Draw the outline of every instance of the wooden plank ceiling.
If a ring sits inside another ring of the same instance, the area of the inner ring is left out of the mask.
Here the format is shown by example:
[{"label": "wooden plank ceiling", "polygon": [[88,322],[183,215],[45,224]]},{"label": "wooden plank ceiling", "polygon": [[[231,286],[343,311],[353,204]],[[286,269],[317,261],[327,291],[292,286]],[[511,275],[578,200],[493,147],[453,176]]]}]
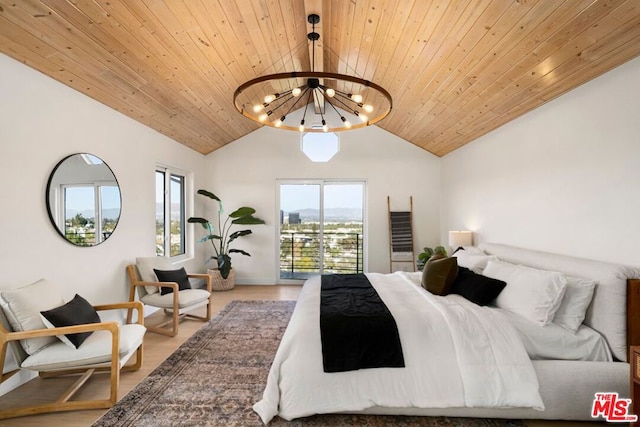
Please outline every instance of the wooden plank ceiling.
[{"label": "wooden plank ceiling", "polygon": [[356,75],[385,87],[393,97],[393,111],[378,126],[432,153],[441,156],[640,54],[640,0],[629,0],[164,0],[0,0],[0,51],[205,155],[257,129],[259,125],[238,114],[232,103],[233,92],[241,83],[265,73],[310,70],[307,15],[313,11],[321,15],[318,65],[325,71]]}]

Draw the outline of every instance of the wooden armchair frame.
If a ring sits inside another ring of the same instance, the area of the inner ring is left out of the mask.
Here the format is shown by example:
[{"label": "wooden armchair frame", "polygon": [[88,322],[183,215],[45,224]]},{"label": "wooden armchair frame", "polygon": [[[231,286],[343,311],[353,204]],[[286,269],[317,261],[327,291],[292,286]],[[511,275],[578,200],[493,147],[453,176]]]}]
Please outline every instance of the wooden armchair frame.
[{"label": "wooden armchair frame", "polygon": [[[138,287],[152,286],[157,288],[164,287],[168,287],[173,289],[173,305],[170,309],[163,308],[165,314],[171,316],[167,320],[153,326],[147,325],[147,330],[172,337],[177,335],[179,328],[179,322],[185,318],[190,318],[206,322],[210,320],[212,316],[212,278],[207,274],[188,274],[188,278],[196,278],[203,279],[207,282],[206,289],[210,294],[206,306],[206,316],[199,316],[185,311],[191,309],[187,307],[180,308],[179,295],[179,285],[174,282],[147,282],[140,279],[139,273],[135,264],[131,264],[126,267],[128,277],[131,285],[129,297],[129,301],[135,301],[136,291]],[[126,321],[131,322],[132,311],[130,310]],[[171,324],[170,328],[164,327]],[[146,293],[145,289],[142,293]]]},{"label": "wooden armchair frame", "polygon": [[[30,338],[43,337],[93,331],[105,330],[111,332],[111,358],[108,366],[100,367],[79,367],[60,370],[39,372],[40,378],[48,378],[66,375],[81,375],[79,379],[54,402],[8,409],[0,411],[0,419],[10,418],[52,412],[57,412],[92,409],[102,409],[109,408],[117,402],[120,372],[134,371],[141,368],[143,360],[143,344],[136,349],[136,361],[132,364],[128,364],[120,368],[120,323],[113,321],[90,324],[15,332],[8,332],[0,322],[0,366],[3,370],[8,346],[12,342]],[[69,401],[95,372],[110,372],[110,391],[108,399],[100,400],[91,400]],[[138,314],[138,324],[143,325],[143,305],[138,302],[124,302],[120,303],[93,306],[98,311],[124,309],[128,311],[137,310]],[[4,382],[23,368],[19,368],[2,374],[0,383]]]}]

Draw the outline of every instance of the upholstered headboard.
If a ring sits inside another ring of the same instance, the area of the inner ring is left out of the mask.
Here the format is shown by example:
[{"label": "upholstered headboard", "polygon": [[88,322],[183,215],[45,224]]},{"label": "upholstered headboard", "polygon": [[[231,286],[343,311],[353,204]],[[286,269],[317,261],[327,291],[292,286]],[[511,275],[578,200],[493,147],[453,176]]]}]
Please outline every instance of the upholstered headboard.
[{"label": "upholstered headboard", "polygon": [[[629,336],[633,336],[632,340],[638,338],[640,331],[628,331],[627,320],[627,293],[628,279],[640,279],[640,270],[626,266],[574,257],[520,248],[501,244],[484,243],[479,246],[487,253],[496,256],[505,261],[541,269],[561,272],[567,275],[590,279],[596,281],[596,286],[593,299],[586,315],[585,324],[602,334],[607,341],[615,358],[622,361],[628,361],[628,342]],[[631,344],[640,344],[632,341]]]}]

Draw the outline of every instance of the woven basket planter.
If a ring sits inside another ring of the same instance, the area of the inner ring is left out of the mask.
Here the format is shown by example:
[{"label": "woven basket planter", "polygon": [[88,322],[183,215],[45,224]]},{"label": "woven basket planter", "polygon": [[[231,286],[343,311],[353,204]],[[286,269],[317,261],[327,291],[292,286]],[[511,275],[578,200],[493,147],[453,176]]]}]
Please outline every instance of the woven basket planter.
[{"label": "woven basket planter", "polygon": [[224,291],[233,289],[235,285],[235,272],[232,268],[227,278],[223,279],[218,269],[209,269],[208,273],[212,279],[212,287],[213,291]]}]

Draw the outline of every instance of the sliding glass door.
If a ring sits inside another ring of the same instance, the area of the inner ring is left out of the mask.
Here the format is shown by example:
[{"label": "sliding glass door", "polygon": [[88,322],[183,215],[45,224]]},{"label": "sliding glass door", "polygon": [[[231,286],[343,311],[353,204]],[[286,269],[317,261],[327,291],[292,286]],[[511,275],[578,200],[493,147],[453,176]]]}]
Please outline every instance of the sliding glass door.
[{"label": "sliding glass door", "polygon": [[303,280],[313,275],[329,273],[359,273],[364,271],[364,229],[365,183],[360,181],[313,180],[315,181],[279,181],[280,230],[279,237],[279,279]]}]

